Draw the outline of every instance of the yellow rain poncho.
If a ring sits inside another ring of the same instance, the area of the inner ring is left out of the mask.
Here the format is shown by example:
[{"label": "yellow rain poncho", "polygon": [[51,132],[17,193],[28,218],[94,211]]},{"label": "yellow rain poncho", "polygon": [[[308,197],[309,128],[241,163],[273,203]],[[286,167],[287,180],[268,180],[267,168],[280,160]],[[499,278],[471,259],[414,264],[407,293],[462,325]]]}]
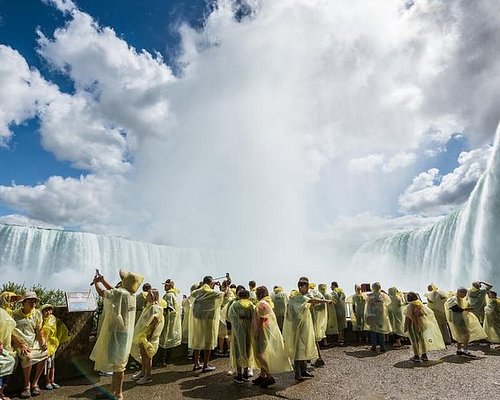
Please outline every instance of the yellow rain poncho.
[{"label": "yellow rain poncho", "polygon": [[102,327],[90,356],[91,360],[95,361],[94,369],[98,371],[107,371],[120,372],[124,371],[126,366],[131,349],[134,329],[136,299],[134,295],[123,287],[104,291],[103,299],[104,303]]},{"label": "yellow rain poncho", "polygon": [[467,300],[464,298],[460,298],[455,295],[448,299],[445,304],[445,309],[447,318],[453,339],[457,342],[463,344],[469,342],[481,340],[487,337],[477,317],[473,313],[468,311],[458,312],[454,312],[450,309],[456,305],[463,309],[468,308]]},{"label": "yellow rain poncho", "polygon": [[229,307],[227,313],[227,319],[231,324],[232,328],[231,332],[230,351],[230,362],[232,368],[255,368],[255,363],[253,359],[253,352],[251,344],[251,325],[254,308],[254,304],[248,299],[240,299],[232,302]]},{"label": "yellow rain poncho", "polygon": [[44,333],[47,345],[47,352],[49,357],[53,356],[60,345],[70,340],[66,325],[52,314],[47,317],[43,317],[43,325],[42,329]]},{"label": "yellow rain poncho", "polygon": [[427,307],[419,300],[415,300],[403,308],[403,315],[408,318],[411,322],[408,329],[408,335],[412,344],[415,355],[421,355],[434,350],[442,350],[446,348],[437,322],[431,309]]},{"label": "yellow rain poncho", "polygon": [[[326,304],[327,314],[327,319],[325,335],[335,335],[339,334],[337,317],[335,303]],[[333,301],[333,296],[329,293],[327,293],[327,284],[320,284],[318,287],[320,293],[323,295],[324,299]]]},{"label": "yellow rain poncho", "polygon": [[190,298],[191,310],[189,316],[189,328],[188,326],[189,335],[188,348],[195,350],[213,349],[217,346],[218,331],[220,316],[221,306],[224,296],[224,292],[216,292],[205,283],[202,287],[193,291]]},{"label": "yellow rain poncho", "polygon": [[11,338],[14,331],[16,327],[16,323],[12,317],[8,314],[6,310],[0,308],[0,342],[3,346],[3,350],[0,354],[0,377],[10,375],[12,374],[14,369],[15,363],[15,353],[12,348],[11,343]]},{"label": "yellow rain poncho", "polygon": [[472,311],[478,319],[481,324],[484,319],[484,313],[485,313],[484,309],[487,304],[487,294],[489,290],[483,288],[479,289],[473,286],[468,290],[468,301],[470,305],[473,309]]},{"label": "yellow rain poncho", "polygon": [[318,353],[315,340],[314,328],[310,309],[311,305],[309,302],[310,298],[297,291],[290,295],[284,326],[284,330],[283,335],[286,349],[290,358],[295,361],[304,360],[310,360],[318,357]]},{"label": "yellow rain poncho", "polygon": [[227,328],[227,315],[228,309],[233,302],[235,301],[236,297],[235,292],[229,290],[223,298],[221,309],[220,319],[219,324],[218,337],[222,339],[228,338],[229,332]]},{"label": "yellow rain poncho", "polygon": [[284,291],[282,287],[276,287],[271,295],[272,300],[274,304],[274,310],[276,317],[278,325],[281,331],[283,331],[283,327],[284,319],[286,314],[286,310],[288,302],[288,296]]},{"label": "yellow rain poncho", "polygon": [[334,301],[336,310],[338,330],[343,330],[347,328],[346,315],[346,307],[345,302],[346,296],[341,288],[335,288],[331,293],[333,302]]},{"label": "yellow rain poncho", "polygon": [[392,287],[388,289],[388,293],[391,300],[391,302],[388,306],[387,310],[389,319],[393,333],[397,335],[406,337],[407,335],[404,331],[404,323],[403,308],[406,303],[404,296],[396,287]]},{"label": "yellow rain poncho", "polygon": [[175,288],[170,288],[163,297],[166,304],[165,313],[165,320],[159,343],[161,347],[166,349],[176,347],[180,345],[182,340],[182,335],[181,304],[178,299],[178,290]]},{"label": "yellow rain poncho", "polygon": [[360,287],[356,292],[356,293],[350,296],[346,299],[346,303],[349,305],[350,311],[350,317],[353,331],[365,331],[365,320],[364,316],[366,300],[364,295],[361,291]]},{"label": "yellow rain poncho", "polygon": [[390,297],[386,294],[381,292],[379,289],[368,294],[366,298],[365,313],[365,330],[376,332],[376,333],[389,334],[392,330],[388,315],[388,306],[390,305],[391,301]]},{"label": "yellow rain poncho", "polygon": [[492,343],[500,343],[500,299],[496,298],[490,300],[485,309],[484,330],[488,338],[488,341]]},{"label": "yellow rain poncho", "polygon": [[181,326],[182,330],[182,341],[180,342],[187,344],[188,342],[188,338],[189,316],[190,310],[191,304],[190,306],[189,298],[186,298],[182,300],[182,322]]},{"label": "yellow rain poncho", "polygon": [[14,312],[12,317],[16,322],[16,328],[13,334],[20,339],[25,342],[31,351],[28,355],[24,356],[19,353],[19,357],[21,361],[21,367],[28,367],[44,360],[48,357],[47,351],[42,351],[40,344],[37,338],[37,331],[42,329],[43,318],[41,312],[35,308],[28,314],[24,314],[21,307]]},{"label": "yellow rain poncho", "polygon": [[11,303],[15,301],[21,300],[21,296],[17,295],[16,293],[10,292],[2,292],[0,295],[0,308],[4,309],[11,317],[13,314],[13,310],[11,307]]},{"label": "yellow rain poncho", "polygon": [[165,320],[163,313],[163,309],[158,303],[148,303],[143,309],[135,326],[130,355],[139,362],[141,362],[141,348],[143,348],[151,360],[158,350],[160,338],[164,325]]},{"label": "yellow rain poncho", "polygon": [[283,338],[278,326],[273,309],[273,304],[270,297],[266,296],[257,303],[253,314],[251,326],[252,338],[252,344],[256,366],[261,369],[265,369],[268,373],[273,374],[291,371],[292,367],[284,346]]},{"label": "yellow rain poncho", "polygon": [[[311,306],[311,313],[313,322],[315,338],[316,341],[320,341],[326,337],[326,331],[328,319],[327,308],[327,304],[316,304]],[[324,300],[324,296],[316,289],[314,284],[310,284],[310,289],[307,296],[313,299],[317,299]]]}]

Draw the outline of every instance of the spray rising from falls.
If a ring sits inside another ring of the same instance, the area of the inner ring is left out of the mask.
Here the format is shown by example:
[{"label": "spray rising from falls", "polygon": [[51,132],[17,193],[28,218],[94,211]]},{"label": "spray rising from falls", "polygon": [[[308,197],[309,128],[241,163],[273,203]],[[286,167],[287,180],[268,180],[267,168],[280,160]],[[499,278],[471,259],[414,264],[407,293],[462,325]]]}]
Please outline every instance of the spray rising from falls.
[{"label": "spray rising from falls", "polygon": [[112,282],[118,279],[118,269],[137,271],[143,274],[153,285],[158,285],[168,277],[174,277],[180,286],[189,287],[193,280],[205,274],[214,274],[224,269],[225,258],[223,253],[209,250],[180,248],[145,243],[121,238],[78,232],[7,225],[0,225],[0,261],[2,281],[14,280],[19,283],[23,281],[28,285],[39,283],[47,287],[68,290],[87,290],[96,268]]},{"label": "spray rising from falls", "polygon": [[399,234],[364,245],[359,249],[353,260],[355,267],[366,269],[370,278],[377,279],[377,270],[391,271],[394,282],[401,282],[407,289],[423,289],[431,280],[451,289],[461,285],[467,285],[474,280],[485,280],[500,284],[500,241],[498,235],[498,229],[500,225],[500,129],[498,129],[494,141],[493,150],[486,171],[479,180],[465,205],[431,227]]}]

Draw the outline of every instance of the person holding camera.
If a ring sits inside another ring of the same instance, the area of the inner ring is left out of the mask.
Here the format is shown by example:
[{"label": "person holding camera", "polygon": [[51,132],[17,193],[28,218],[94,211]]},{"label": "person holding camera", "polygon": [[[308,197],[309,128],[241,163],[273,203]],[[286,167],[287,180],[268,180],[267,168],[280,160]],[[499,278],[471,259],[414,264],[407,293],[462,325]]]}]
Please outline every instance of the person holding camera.
[{"label": "person holding camera", "polygon": [[[222,302],[225,295],[229,288],[229,284],[225,286],[225,291],[215,291],[214,286],[221,286],[220,282],[215,282],[211,276],[204,276],[202,286],[192,292],[190,297],[191,311],[189,315],[189,332],[188,347],[194,350],[193,357],[194,362],[193,371],[203,370],[201,372],[207,372],[214,371],[215,367],[208,364],[211,352],[217,345],[219,322]],[[200,350],[204,351],[203,365],[200,364]]]},{"label": "person holding camera", "polygon": [[488,293],[492,288],[494,286],[489,283],[482,281],[476,281],[472,283],[472,287],[468,291],[469,304],[472,309],[472,311],[476,316],[481,324],[482,324],[484,320],[485,310],[484,310],[487,304],[487,297]]}]

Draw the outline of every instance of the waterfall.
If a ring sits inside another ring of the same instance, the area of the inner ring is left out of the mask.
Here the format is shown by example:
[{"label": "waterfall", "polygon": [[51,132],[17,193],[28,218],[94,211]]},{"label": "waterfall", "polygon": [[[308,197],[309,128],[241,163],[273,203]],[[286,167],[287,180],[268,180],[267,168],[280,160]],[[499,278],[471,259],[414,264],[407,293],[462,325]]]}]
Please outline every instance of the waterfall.
[{"label": "waterfall", "polygon": [[370,278],[380,279],[381,270],[384,277],[388,275],[395,279],[391,283],[402,282],[406,289],[421,290],[431,281],[450,289],[460,286],[469,286],[473,280],[483,280],[500,284],[500,237],[498,233],[500,221],[500,127],[495,136],[492,152],[486,170],[478,181],[468,200],[463,206],[432,226],[414,231],[402,233],[363,245],[357,252],[353,260],[353,267],[366,270]]},{"label": "waterfall", "polygon": [[222,252],[213,250],[181,248],[145,243],[116,237],[61,230],[0,224],[0,283],[11,281],[28,285],[38,283],[49,288],[67,290],[87,290],[96,268],[112,283],[119,280],[118,268],[138,272],[145,276],[145,279],[161,289],[161,282],[171,276],[184,291],[195,281],[208,274],[224,273],[226,269],[226,257]]}]

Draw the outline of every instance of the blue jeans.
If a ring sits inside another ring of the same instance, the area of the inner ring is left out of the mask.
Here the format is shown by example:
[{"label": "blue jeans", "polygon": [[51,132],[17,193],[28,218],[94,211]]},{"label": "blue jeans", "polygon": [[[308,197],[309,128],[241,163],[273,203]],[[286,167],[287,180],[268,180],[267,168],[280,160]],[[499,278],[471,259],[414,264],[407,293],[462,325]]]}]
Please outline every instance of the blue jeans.
[{"label": "blue jeans", "polygon": [[380,346],[380,349],[385,350],[385,335],[381,333],[377,333],[373,331],[370,331],[370,339],[372,348],[376,348],[377,344]]}]

